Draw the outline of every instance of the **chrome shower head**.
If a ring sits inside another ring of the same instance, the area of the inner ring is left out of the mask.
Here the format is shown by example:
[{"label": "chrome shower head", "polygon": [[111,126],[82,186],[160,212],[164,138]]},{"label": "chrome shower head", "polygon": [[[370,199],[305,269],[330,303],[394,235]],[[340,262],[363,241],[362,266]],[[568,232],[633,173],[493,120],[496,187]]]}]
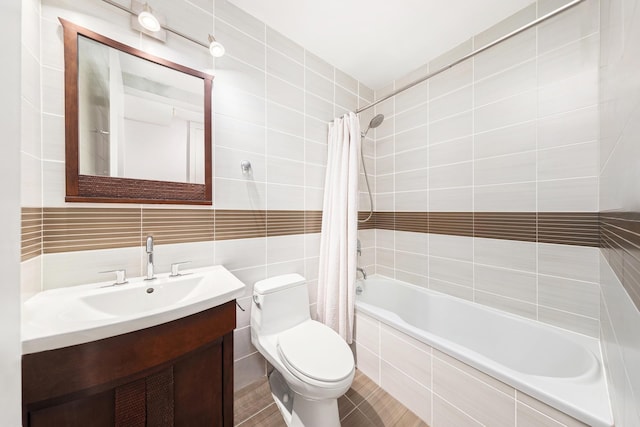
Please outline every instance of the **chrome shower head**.
[{"label": "chrome shower head", "polygon": [[384,120],[384,115],[382,114],[378,114],[372,118],[367,128],[362,134],[363,138],[367,134],[370,129],[376,128],[381,125]]},{"label": "chrome shower head", "polygon": [[379,114],[375,116],[374,116],[370,122],[369,126],[370,130],[372,128],[376,128],[381,125],[384,119],[384,115],[383,114]]}]

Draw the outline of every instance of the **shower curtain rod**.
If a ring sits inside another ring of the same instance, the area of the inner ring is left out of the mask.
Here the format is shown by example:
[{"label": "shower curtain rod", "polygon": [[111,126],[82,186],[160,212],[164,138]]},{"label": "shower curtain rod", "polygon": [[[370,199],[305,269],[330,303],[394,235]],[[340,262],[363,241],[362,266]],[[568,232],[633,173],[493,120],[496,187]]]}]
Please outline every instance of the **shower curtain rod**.
[{"label": "shower curtain rod", "polygon": [[474,51],[447,65],[398,89],[378,100],[377,100],[366,106],[355,110],[356,115],[357,114],[375,106],[380,103],[392,98],[392,97],[436,76],[460,63],[477,55],[478,54],[515,36],[526,30],[536,26],[541,23],[581,3],[586,0],[575,0],[533,21],[501,37],[477,50]]}]

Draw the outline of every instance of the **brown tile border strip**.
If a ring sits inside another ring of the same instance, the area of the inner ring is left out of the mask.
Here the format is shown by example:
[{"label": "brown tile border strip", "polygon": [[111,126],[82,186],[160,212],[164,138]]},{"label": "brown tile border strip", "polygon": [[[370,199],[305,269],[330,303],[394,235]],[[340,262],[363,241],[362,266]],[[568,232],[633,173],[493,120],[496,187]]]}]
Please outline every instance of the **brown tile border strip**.
[{"label": "brown tile border strip", "polygon": [[214,240],[214,211],[207,209],[165,209],[143,208],[142,213],[141,231],[140,238],[138,245],[142,245],[147,236],[152,235],[156,244],[165,244],[210,241]]},{"label": "brown tile border strip", "polygon": [[43,217],[42,208],[33,208],[28,207],[22,208],[21,217],[21,261],[26,261],[42,254],[42,243]]},{"label": "brown tile border strip", "polygon": [[430,219],[433,215],[433,213],[423,212],[395,212],[394,221],[394,228],[403,231],[407,231],[427,233],[429,228],[429,223]]},{"label": "brown tile border strip", "polygon": [[85,250],[118,248],[136,246],[140,245],[141,237],[141,209],[131,208],[45,208],[43,210],[43,253],[53,253]]},{"label": "brown tile border strip", "polygon": [[[358,222],[358,229],[360,230],[375,229],[375,213],[373,213],[370,219],[365,222]],[[358,212],[358,221],[362,221],[368,218],[370,213],[369,211],[364,212]],[[320,215],[320,220],[322,216],[322,211],[319,211]],[[322,231],[320,226],[317,232]],[[321,227],[321,221],[320,222]]]},{"label": "brown tile border strip", "polygon": [[395,219],[395,212],[381,212],[383,211],[378,212],[376,211],[373,215],[372,219],[374,223],[374,228],[390,230],[396,230]]},{"label": "brown tile border strip", "polygon": [[[46,208],[22,208],[22,261],[46,253],[141,246],[146,235],[153,235],[159,244],[181,243],[278,236],[321,232],[322,212],[295,210],[284,211],[250,210],[215,210],[208,208],[80,208],[72,207]],[[464,236],[589,246],[599,246],[598,213],[545,213],[471,212],[375,212],[370,221],[358,224],[360,229],[381,229]],[[359,212],[359,219],[368,217],[368,212]],[[640,218],[635,231],[640,235]]]},{"label": "brown tile border strip", "polygon": [[305,211],[305,233],[320,233],[322,224],[322,211]]},{"label": "brown tile border strip", "polygon": [[521,241],[562,244],[598,247],[600,239],[599,230],[598,213],[580,212],[474,212],[374,212],[374,228],[390,230],[416,232]]},{"label": "brown tile border strip", "polygon": [[640,311],[640,213],[622,212],[618,213],[600,213],[600,224],[602,252],[625,289],[636,306]]},{"label": "brown tile border strip", "polygon": [[319,233],[321,229],[322,211],[216,210],[205,208],[156,208],[152,207],[134,208],[87,208],[64,207],[60,208],[23,208],[22,243],[22,261],[44,254],[85,250],[106,249],[141,246],[147,235],[153,235],[157,244],[164,244],[265,237],[309,233]]},{"label": "brown tile border strip", "polygon": [[213,240],[226,240],[247,238],[266,237],[267,223],[267,212],[263,210],[248,211],[250,210],[215,210],[215,225],[214,229],[215,233]]},{"label": "brown tile border strip", "polygon": [[474,214],[473,223],[474,237],[489,238],[536,242],[537,234],[537,229],[540,225],[536,213],[524,212],[515,212],[511,213],[505,212],[478,212]]},{"label": "brown tile border strip", "polygon": [[600,213],[548,213],[538,213],[538,241],[545,243],[555,243],[596,247],[600,246],[599,219]]},{"label": "brown tile border strip", "polygon": [[474,214],[469,212],[430,212],[428,219],[428,228],[426,232],[436,234],[443,234],[461,236],[473,236],[474,228]]},{"label": "brown tile border strip", "polygon": [[305,233],[305,211],[280,211],[272,210],[266,212],[267,222],[266,233],[267,237],[288,235],[301,234]]}]

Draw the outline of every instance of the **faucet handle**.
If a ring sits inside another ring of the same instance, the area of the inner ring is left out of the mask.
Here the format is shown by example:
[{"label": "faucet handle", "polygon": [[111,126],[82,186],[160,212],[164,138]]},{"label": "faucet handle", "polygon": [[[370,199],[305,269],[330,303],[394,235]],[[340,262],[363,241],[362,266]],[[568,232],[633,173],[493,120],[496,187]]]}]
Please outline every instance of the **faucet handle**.
[{"label": "faucet handle", "polygon": [[128,283],[128,282],[126,278],[126,270],[124,269],[116,269],[114,270],[103,271],[99,272],[102,274],[109,273],[115,273],[116,275],[116,279],[115,283],[112,284],[115,285],[120,285]]},{"label": "faucet handle", "polygon": [[183,262],[179,262],[173,263],[171,265],[171,272],[169,277],[175,277],[180,276],[183,274],[179,272],[179,269],[180,265],[191,263],[191,261],[181,261]]},{"label": "faucet handle", "polygon": [[148,254],[153,253],[153,247],[154,245],[153,236],[149,235],[146,239],[146,253]]}]

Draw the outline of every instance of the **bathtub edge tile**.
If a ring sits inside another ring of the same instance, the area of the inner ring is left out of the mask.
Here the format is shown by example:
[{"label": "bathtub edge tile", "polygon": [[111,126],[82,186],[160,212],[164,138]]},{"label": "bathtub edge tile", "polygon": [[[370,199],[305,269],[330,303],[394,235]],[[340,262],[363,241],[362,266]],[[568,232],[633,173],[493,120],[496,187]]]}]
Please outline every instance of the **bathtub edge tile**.
[{"label": "bathtub edge tile", "polygon": [[376,384],[379,385],[380,381],[380,358],[365,347],[355,342],[356,356],[356,368],[359,370]]},{"label": "bathtub edge tile", "polygon": [[499,380],[494,378],[447,354],[433,347],[433,358],[442,361],[485,384],[510,397],[515,397],[515,389]]},{"label": "bathtub edge tile", "polygon": [[506,394],[465,371],[459,369],[436,356],[433,365],[433,392],[449,402],[473,418],[484,424],[494,426],[515,426],[515,392],[512,388],[512,395]]},{"label": "bathtub edge tile", "polygon": [[523,404],[543,414],[560,423],[569,427],[578,427],[585,426],[585,424],[570,416],[516,389],[516,398],[519,404]]},{"label": "bathtub edge tile", "polygon": [[412,378],[408,375],[392,365],[382,360],[380,372],[381,374],[381,388],[404,405],[404,406],[417,415],[421,419],[426,422],[431,420],[432,414],[431,402],[432,394],[431,390]]}]

